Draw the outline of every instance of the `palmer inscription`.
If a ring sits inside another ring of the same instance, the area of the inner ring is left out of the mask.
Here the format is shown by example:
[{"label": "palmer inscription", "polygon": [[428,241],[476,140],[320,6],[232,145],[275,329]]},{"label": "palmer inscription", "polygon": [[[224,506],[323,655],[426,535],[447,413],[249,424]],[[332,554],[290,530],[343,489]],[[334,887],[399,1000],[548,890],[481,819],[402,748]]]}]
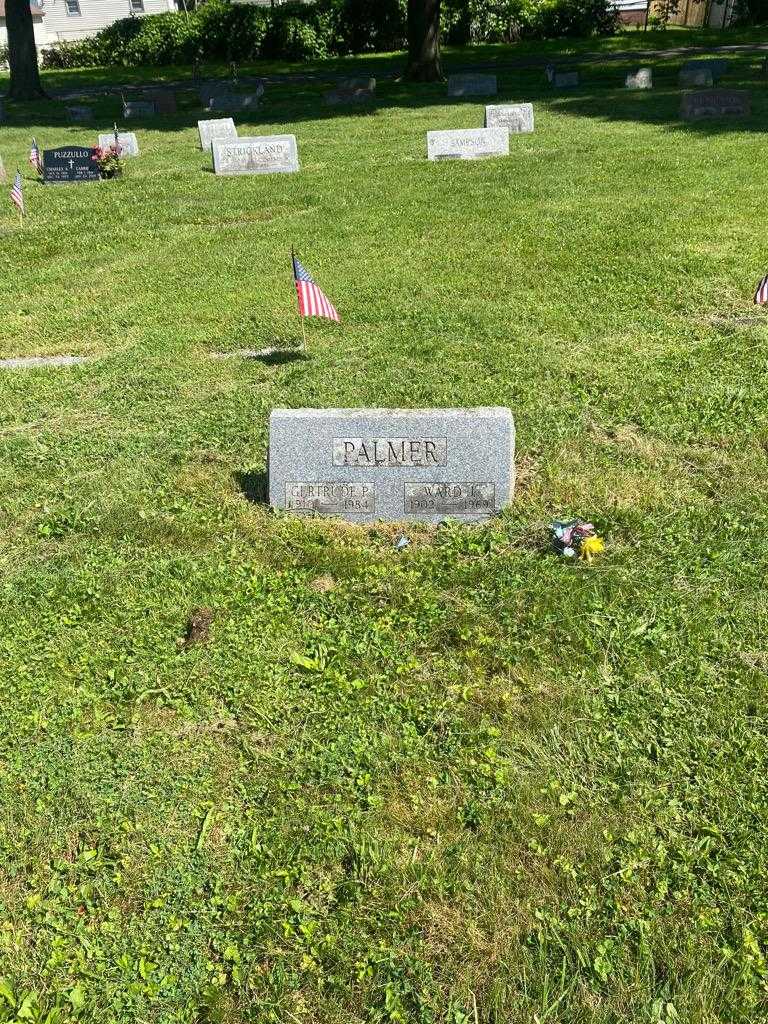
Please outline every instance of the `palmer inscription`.
[{"label": "palmer inscription", "polygon": [[334,438],[332,465],[339,466],[395,467],[403,466],[412,467],[447,466],[447,438],[377,438]]},{"label": "palmer inscription", "polygon": [[323,482],[289,482],[285,484],[286,495],[285,508],[294,511],[313,512],[318,514],[335,515],[371,513],[375,512],[375,490],[371,484],[333,481]]},{"label": "palmer inscription", "polygon": [[453,514],[478,515],[491,514],[496,511],[495,494],[495,484],[491,482],[433,482],[429,483],[405,483],[404,488],[405,494],[404,513],[416,515],[423,512],[428,515],[443,514]]}]

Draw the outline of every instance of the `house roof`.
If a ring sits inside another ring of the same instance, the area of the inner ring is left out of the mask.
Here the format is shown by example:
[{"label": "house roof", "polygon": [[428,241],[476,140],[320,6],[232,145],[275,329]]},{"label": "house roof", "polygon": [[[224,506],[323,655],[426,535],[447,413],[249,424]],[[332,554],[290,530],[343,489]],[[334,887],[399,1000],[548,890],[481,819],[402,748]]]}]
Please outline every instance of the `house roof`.
[{"label": "house roof", "polygon": [[[43,9],[35,4],[31,3],[30,8],[34,17],[44,17],[44,13]],[[5,18],[5,0],[0,0],[0,18]]]}]

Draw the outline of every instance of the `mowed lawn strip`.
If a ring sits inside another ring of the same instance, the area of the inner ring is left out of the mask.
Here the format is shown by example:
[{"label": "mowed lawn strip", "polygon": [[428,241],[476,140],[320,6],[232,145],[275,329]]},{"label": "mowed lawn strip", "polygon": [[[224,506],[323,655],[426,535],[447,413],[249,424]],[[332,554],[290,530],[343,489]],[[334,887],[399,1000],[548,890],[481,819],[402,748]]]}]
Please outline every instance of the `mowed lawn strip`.
[{"label": "mowed lawn strip", "polygon": [[[0,381],[0,677],[0,1021],[327,1022],[755,1022],[767,1014],[766,777],[768,379],[766,314],[750,305],[753,286],[768,269],[763,172],[768,95],[751,58],[732,57],[725,84],[752,90],[751,119],[683,125],[673,64],[661,65],[653,92],[627,93],[620,86],[628,66],[591,69],[573,93],[554,94],[538,71],[500,72],[500,100],[535,102],[536,133],[512,138],[509,158],[479,163],[426,163],[426,130],[482,126],[483,102],[447,102],[444,87],[381,82],[374,113],[328,111],[315,84],[271,86],[257,120],[239,123],[241,134],[296,133],[302,170],[298,175],[217,179],[199,148],[191,98],[174,119],[134,124],[142,151],[121,181],[51,189],[26,180],[28,219],[22,232],[9,203],[0,223],[0,357],[70,354],[96,357],[80,367],[3,371]],[[409,528],[411,547],[395,553],[396,525],[363,529],[272,514],[263,503],[269,409],[284,406],[510,406],[517,418],[519,487],[513,507],[485,528]],[[44,106],[13,109],[0,138],[5,167],[25,166],[32,133],[43,147],[93,141],[117,116],[117,101],[99,100],[94,128],[67,126]],[[306,358],[214,359],[211,353],[299,344],[289,258],[291,245],[341,312],[342,327],[309,322]],[[563,562],[546,549],[546,522],[560,514],[590,517],[606,541],[606,554],[590,567]]]}]

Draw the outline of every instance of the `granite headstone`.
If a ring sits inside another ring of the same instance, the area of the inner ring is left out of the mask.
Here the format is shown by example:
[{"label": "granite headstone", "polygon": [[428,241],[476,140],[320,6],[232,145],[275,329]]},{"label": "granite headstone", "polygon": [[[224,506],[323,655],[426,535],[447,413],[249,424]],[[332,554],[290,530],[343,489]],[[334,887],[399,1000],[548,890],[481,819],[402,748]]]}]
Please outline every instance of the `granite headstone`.
[{"label": "granite headstone", "polygon": [[711,70],[707,68],[700,69],[688,68],[690,69],[683,68],[679,73],[678,80],[680,85],[684,86],[705,87],[712,87],[714,81]]},{"label": "granite headstone", "polygon": [[72,123],[82,123],[93,119],[94,113],[93,108],[88,106],[75,105],[66,107],[67,119]]},{"label": "granite headstone", "polygon": [[170,90],[159,89],[147,92],[147,98],[149,102],[153,103],[156,113],[163,116],[174,115],[178,112],[176,93]]},{"label": "granite headstone", "polygon": [[723,58],[713,58],[711,59],[701,59],[686,61],[682,66],[682,71],[709,71],[714,82],[718,81],[726,72],[728,68],[728,61]]},{"label": "granite headstone", "polygon": [[648,67],[643,67],[632,73],[628,73],[625,80],[625,88],[633,90],[643,90],[652,89],[653,85],[652,76],[652,69]]},{"label": "granite headstone", "polygon": [[221,140],[230,141],[238,138],[237,131],[232,118],[221,118],[223,119],[202,120],[198,121],[198,128],[201,148],[205,151],[209,150],[214,140]]},{"label": "granite headstone", "polygon": [[213,140],[212,145],[214,170],[217,175],[247,175],[281,173],[291,173],[299,171],[299,166],[296,137],[292,135],[275,135],[258,137],[240,137],[233,141]]},{"label": "granite headstone", "polygon": [[429,161],[452,160],[472,160],[509,155],[509,130],[505,127],[495,127],[493,128],[449,130],[432,131],[427,133],[427,153]]},{"label": "granite headstone", "polygon": [[555,88],[573,88],[579,86],[579,75],[578,71],[568,71],[564,72],[556,72],[552,81]]},{"label": "granite headstone", "polygon": [[529,133],[534,131],[534,120],[533,107],[531,103],[523,103],[519,104],[497,105],[486,105],[485,110],[485,128],[503,127],[508,129],[510,134],[519,133]]},{"label": "granite headstone", "polygon": [[[140,152],[136,134],[132,132],[118,132],[117,140],[121,150],[121,157],[138,157]],[[115,135],[112,131],[111,133],[100,133],[98,137],[99,143],[99,147],[106,148],[114,145],[115,139]]]},{"label": "granite headstone", "polygon": [[685,120],[692,120],[733,117],[738,118],[748,117],[751,112],[751,100],[750,93],[746,90],[713,89],[700,92],[687,93],[683,95],[680,109],[681,117]]},{"label": "granite headstone", "polygon": [[497,75],[469,73],[471,74],[458,74],[450,75],[448,79],[448,96],[456,98],[471,96],[497,96]]},{"label": "granite headstone", "polygon": [[95,149],[88,147],[67,146],[43,151],[43,181],[48,184],[67,183],[78,183],[100,181],[100,174],[98,165],[95,159]]},{"label": "granite headstone", "polygon": [[511,411],[506,408],[461,409],[274,409],[270,418],[269,459],[269,496],[272,507],[300,513],[338,516],[358,524],[383,519],[437,522],[451,518],[475,523],[491,516],[511,502],[514,488],[515,429]]},{"label": "granite headstone", "polygon": [[154,103],[149,101],[138,101],[132,100],[124,102],[123,107],[123,116],[125,119],[142,118],[150,118],[156,116],[157,111]]}]

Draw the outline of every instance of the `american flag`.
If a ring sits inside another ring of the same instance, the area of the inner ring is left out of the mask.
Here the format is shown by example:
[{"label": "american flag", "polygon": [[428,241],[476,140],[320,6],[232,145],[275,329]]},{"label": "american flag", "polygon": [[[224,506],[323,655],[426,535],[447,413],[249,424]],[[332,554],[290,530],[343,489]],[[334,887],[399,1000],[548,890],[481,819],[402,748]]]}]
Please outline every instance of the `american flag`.
[{"label": "american flag", "polygon": [[17,170],[12,188],[10,194],[11,200],[18,208],[22,216],[24,215],[24,203],[22,177],[20,171]]},{"label": "american flag", "polygon": [[768,275],[766,275],[760,282],[757,288],[754,299],[754,304],[768,304]]},{"label": "american flag", "polygon": [[29,162],[38,174],[43,174],[43,166],[38,145],[35,138],[33,136],[29,156]]},{"label": "american flag", "polygon": [[293,253],[292,258],[294,279],[297,291],[300,317],[323,317],[340,323],[340,316],[323,292],[314,282],[311,276]]}]

